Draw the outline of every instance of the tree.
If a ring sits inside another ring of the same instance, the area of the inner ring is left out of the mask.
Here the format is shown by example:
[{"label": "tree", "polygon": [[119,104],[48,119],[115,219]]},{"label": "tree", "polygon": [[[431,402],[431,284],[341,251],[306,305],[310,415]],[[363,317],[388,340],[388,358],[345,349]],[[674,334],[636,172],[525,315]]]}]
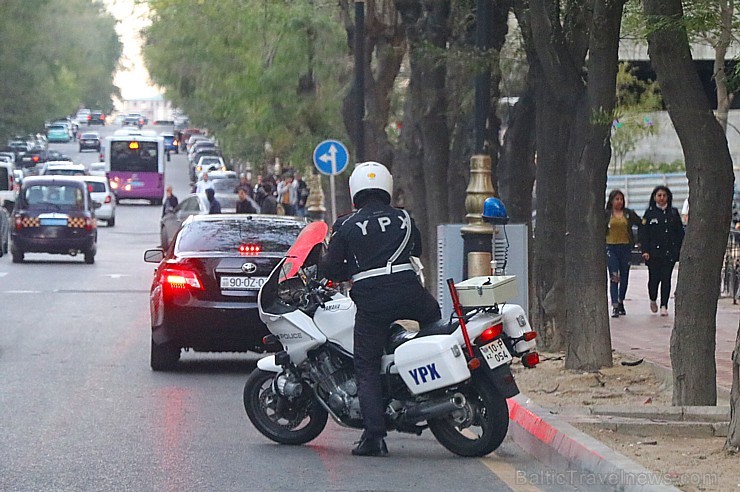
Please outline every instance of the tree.
[{"label": "tree", "polygon": [[14,133],[22,133],[42,131],[41,122],[73,113],[81,103],[109,110],[112,106],[111,99],[116,90],[113,84],[113,73],[121,53],[121,45],[115,32],[115,22],[99,3],[88,0],[71,0],[67,2],[52,2],[48,0],[7,0],[0,5],[0,67],[5,75],[0,90],[0,137],[7,137]]},{"label": "tree", "polygon": [[306,168],[315,144],[328,137],[342,138],[344,134],[339,115],[339,100],[336,96],[350,73],[344,55],[341,32],[334,11],[314,2],[277,2],[224,0],[219,2],[152,0],[150,6],[153,13],[151,26],[145,31],[144,58],[154,81],[165,88],[167,96],[187,113],[195,123],[205,126],[219,137],[227,153],[257,161],[265,157],[265,144],[269,142],[272,152],[284,162],[299,168]]},{"label": "tree", "polygon": [[674,388],[673,405],[716,405],[716,377],[715,356],[716,314],[721,266],[731,214],[731,205],[733,182],[732,162],[724,132],[714,116],[693,63],[681,0],[642,0],[648,31],[648,52],[660,84],[665,104],[682,145],[691,195],[692,220],[681,251],[681,264],[676,291],[676,313],[670,346]]},{"label": "tree", "polygon": [[724,446],[726,450],[736,453],[740,452],[740,416],[738,412],[740,411],[740,321],[739,323],[738,330],[734,349],[732,355],[733,363],[732,367],[733,379],[731,391],[730,412],[730,423],[727,438]]},{"label": "tree", "polygon": [[638,141],[657,132],[657,126],[649,113],[661,109],[662,102],[657,84],[652,81],[642,81],[634,74],[634,70],[627,62],[621,62],[617,75],[617,105],[611,131],[611,146],[614,166],[617,172],[623,172],[624,157],[635,148]]}]

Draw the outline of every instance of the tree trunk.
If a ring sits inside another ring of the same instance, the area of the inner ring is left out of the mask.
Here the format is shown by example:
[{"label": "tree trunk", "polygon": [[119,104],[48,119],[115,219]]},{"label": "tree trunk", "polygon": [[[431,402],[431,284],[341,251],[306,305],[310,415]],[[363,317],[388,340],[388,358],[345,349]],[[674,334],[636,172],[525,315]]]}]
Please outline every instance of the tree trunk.
[{"label": "tree trunk", "polygon": [[444,51],[448,38],[448,20],[450,13],[449,1],[425,1],[417,2],[399,1],[396,5],[401,14],[409,45],[409,57],[411,72],[408,89],[408,96],[402,133],[402,141],[409,159],[407,163],[413,182],[403,178],[405,204],[412,212],[422,235],[423,249],[422,261],[426,267],[427,280],[430,286],[436,285],[436,225],[447,222],[447,172],[449,164],[449,131],[447,126],[446,67],[444,57],[438,53]]},{"label": "tree trunk", "polygon": [[714,70],[714,76],[717,92],[717,111],[716,116],[725,134],[727,129],[729,111],[733,98],[733,94],[728,92],[727,81],[727,75],[725,69],[725,58],[729,46],[733,40],[732,33],[732,28],[734,12],[734,0],[720,0],[720,33],[718,41],[715,47]]},{"label": "tree trunk", "polygon": [[[530,35],[536,52],[538,69],[536,100],[536,145],[537,149],[536,180],[536,221],[533,270],[535,302],[532,312],[533,323],[539,328],[538,344],[544,350],[559,350],[564,347],[565,311],[565,280],[566,198],[563,192],[567,190],[568,152],[576,116],[577,104],[585,87],[580,74],[588,43],[581,43],[584,34],[571,29],[566,33],[561,24],[561,13],[558,0],[531,0],[529,11],[528,36],[524,36],[525,43]],[[570,13],[564,17],[573,20],[574,16]]]},{"label": "tree trunk", "polygon": [[648,21],[648,53],[660,84],[665,104],[682,145],[689,184],[692,218],[681,253],[681,262],[676,293],[675,322],[671,337],[670,350],[674,384],[673,405],[716,405],[716,368],[715,359],[716,315],[720,284],[719,279],[731,214],[731,203],[733,187],[733,168],[725,135],[713,114],[692,60],[687,34],[682,24],[683,16],[681,0],[643,0],[644,12]]},{"label": "tree trunk", "polygon": [[740,415],[737,414],[740,409],[740,324],[739,322],[735,345],[732,355],[733,364],[732,368],[733,378],[731,391],[730,410],[730,421],[728,433],[724,448],[735,453],[740,452]]},{"label": "tree trunk", "polygon": [[604,224],[603,217],[606,178],[611,152],[609,140],[611,124],[615,103],[619,35],[623,4],[621,1],[595,0],[589,47],[587,88],[579,108],[577,125],[570,146],[571,162],[568,174],[568,232],[566,238],[566,283],[573,288],[572,295],[566,295],[566,322],[569,329],[565,362],[565,368],[592,371],[612,365],[611,343],[605,284]]}]

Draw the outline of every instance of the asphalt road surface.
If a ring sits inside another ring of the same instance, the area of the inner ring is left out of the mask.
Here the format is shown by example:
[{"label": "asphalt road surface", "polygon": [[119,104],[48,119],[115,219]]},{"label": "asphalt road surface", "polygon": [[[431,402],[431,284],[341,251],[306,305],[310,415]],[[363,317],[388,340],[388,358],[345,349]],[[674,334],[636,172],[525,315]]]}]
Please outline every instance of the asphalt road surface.
[{"label": "asphalt road surface", "polygon": [[[255,354],[184,354],[178,372],[156,374],[149,369],[150,335],[148,293],[154,265],[143,263],[143,250],[158,247],[161,208],[141,202],[122,202],[117,209],[116,227],[100,227],[95,265],[85,265],[81,257],[28,253],[24,264],[12,264],[9,255],[0,259],[0,491],[110,491],[381,490],[563,490],[562,481],[508,440],[497,452],[483,459],[464,459],[447,452],[427,431],[420,437],[392,433],[387,440],[392,456],[386,459],[352,457],[349,451],[361,433],[330,423],[320,437],[306,446],[278,446],[262,436],[250,425],[242,405],[242,386],[259,357]],[[189,190],[185,155],[173,155],[165,178],[182,200]],[[77,153],[77,143],[51,144],[82,164],[98,161],[97,152]],[[105,135],[116,129],[94,127]]]}]

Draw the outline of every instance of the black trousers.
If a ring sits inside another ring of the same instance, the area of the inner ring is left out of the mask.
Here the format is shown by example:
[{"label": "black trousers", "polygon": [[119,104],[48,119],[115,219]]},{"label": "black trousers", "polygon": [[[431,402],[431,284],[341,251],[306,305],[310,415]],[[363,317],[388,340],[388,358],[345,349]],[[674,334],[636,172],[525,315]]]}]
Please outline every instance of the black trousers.
[{"label": "black trousers", "polygon": [[658,296],[658,289],[660,286],[660,307],[667,307],[669,301],[671,290],[671,277],[675,262],[669,259],[663,258],[651,258],[647,263],[649,273],[648,286],[649,297],[652,301],[656,301]]},{"label": "black trousers", "polygon": [[[354,363],[359,397],[366,437],[373,438],[386,436],[385,409],[386,404],[382,392],[382,377],[380,373],[381,360],[385,344],[388,338],[390,325],[398,319],[407,319],[416,320],[422,325],[439,320],[441,316],[438,304],[416,279],[412,271],[410,276],[402,273],[363,280],[356,283],[352,288],[351,295],[357,306],[354,331]],[[403,277],[395,284],[388,281],[393,277]]]}]

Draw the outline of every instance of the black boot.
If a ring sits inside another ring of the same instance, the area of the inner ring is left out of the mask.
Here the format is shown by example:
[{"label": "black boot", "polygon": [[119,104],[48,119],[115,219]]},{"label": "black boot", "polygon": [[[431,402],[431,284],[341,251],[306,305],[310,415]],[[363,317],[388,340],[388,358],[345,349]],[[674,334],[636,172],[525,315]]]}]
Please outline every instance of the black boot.
[{"label": "black boot", "polygon": [[618,305],[618,311],[620,315],[626,315],[626,310],[625,310],[623,302],[620,302]]},{"label": "black boot", "polygon": [[378,456],[382,457],[388,455],[388,450],[383,437],[375,438],[366,437],[363,435],[357,446],[352,451],[352,455],[359,456]]},{"label": "black boot", "polygon": [[612,312],[611,317],[614,318],[618,318],[620,314],[619,312],[619,308],[616,306],[614,306]]}]

